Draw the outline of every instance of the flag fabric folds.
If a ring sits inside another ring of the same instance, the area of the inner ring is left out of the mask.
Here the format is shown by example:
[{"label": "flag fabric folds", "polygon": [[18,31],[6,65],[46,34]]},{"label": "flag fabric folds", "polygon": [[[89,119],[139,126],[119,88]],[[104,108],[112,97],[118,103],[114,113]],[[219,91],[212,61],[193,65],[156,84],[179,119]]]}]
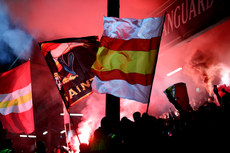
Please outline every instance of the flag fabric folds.
[{"label": "flag fabric folds", "polygon": [[0,85],[1,83],[0,90],[0,118],[4,128],[6,128],[9,132],[14,133],[24,133],[28,134],[33,132],[34,130],[34,119],[33,114],[32,95],[31,82],[30,65],[30,61],[27,62],[6,72],[2,73],[0,73]]},{"label": "flag fabric folds", "polygon": [[108,93],[114,95],[118,97],[125,98],[138,101],[144,103],[148,103],[149,93],[150,93],[153,77],[153,73],[155,68],[163,25],[164,17],[149,18],[143,19],[124,18],[108,17],[104,17],[104,31],[102,36],[97,54],[96,60],[92,66],[92,70],[96,75],[93,81],[92,86],[94,90],[100,93]]},{"label": "flag fabric folds", "polygon": [[228,92],[230,92],[230,86],[228,86],[225,84],[221,84],[217,86],[218,91],[218,95],[219,94],[221,98],[225,95],[225,92],[222,91],[223,89],[227,91]]},{"label": "flag fabric folds", "polygon": [[189,99],[187,91],[187,88],[185,83],[179,82],[181,83],[177,83],[167,88],[164,92],[167,96],[167,92],[166,91],[167,89],[177,103],[178,104],[179,104],[181,108],[182,108],[184,112],[188,112],[189,110],[190,105],[189,104]]},{"label": "flag fabric folds", "polygon": [[97,36],[90,36],[92,37],[72,38],[61,39],[50,41],[40,43],[40,47],[43,53],[52,73],[55,80],[60,93],[67,107],[68,108],[87,96],[92,92],[91,83],[93,79],[94,75],[91,71],[91,67],[96,58],[96,54],[99,44]]}]

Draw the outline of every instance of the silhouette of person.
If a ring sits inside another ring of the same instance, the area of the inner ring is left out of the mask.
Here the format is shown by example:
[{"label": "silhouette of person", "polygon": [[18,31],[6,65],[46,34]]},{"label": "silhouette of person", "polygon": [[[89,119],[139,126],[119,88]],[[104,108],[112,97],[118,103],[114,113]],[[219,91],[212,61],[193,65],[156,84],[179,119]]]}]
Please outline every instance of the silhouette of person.
[{"label": "silhouette of person", "polygon": [[46,153],[46,149],[45,144],[41,141],[37,141],[36,144],[37,147],[35,152],[38,153]]}]

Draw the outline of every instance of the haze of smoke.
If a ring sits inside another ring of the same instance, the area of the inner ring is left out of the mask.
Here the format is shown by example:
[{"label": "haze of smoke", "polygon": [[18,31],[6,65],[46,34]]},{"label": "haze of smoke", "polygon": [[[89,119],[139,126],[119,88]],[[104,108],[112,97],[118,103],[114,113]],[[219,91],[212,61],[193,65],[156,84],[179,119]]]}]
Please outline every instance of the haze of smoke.
[{"label": "haze of smoke", "polygon": [[[174,107],[167,100],[166,96],[162,93],[165,89],[174,83],[181,81],[186,82],[187,78],[189,76],[194,82],[189,82],[187,85],[189,90],[195,84],[206,86],[209,81],[212,84],[219,82],[223,75],[219,76],[216,74],[225,74],[221,68],[223,63],[228,68],[230,63],[228,51],[230,39],[230,34],[228,28],[230,24],[228,23],[213,31],[189,42],[189,45],[185,45],[181,48],[180,52],[176,52],[177,48],[174,49],[172,54],[167,54],[168,58],[176,62],[172,63],[166,58],[159,59],[158,62],[151,99],[150,108],[150,114],[159,115],[159,114],[169,110],[169,107]],[[14,18],[21,18],[23,19],[28,30],[40,41],[52,39],[56,39],[62,37],[78,37],[89,35],[101,35],[102,31],[102,16],[106,14],[106,0],[95,1],[91,0],[86,3],[83,1],[55,1],[55,2],[47,0],[35,1],[26,1],[18,1],[8,2],[13,14]],[[79,124],[79,133],[82,134],[84,130],[84,127],[90,126],[91,128],[90,134],[99,126],[100,120],[104,115],[105,107],[105,97],[102,95],[99,96],[94,94],[87,99],[87,107],[81,111],[84,115],[83,122]],[[131,3],[121,0],[120,16],[124,17],[141,18],[148,17],[148,15],[153,9],[154,3],[150,0],[136,0]],[[121,113],[122,111],[121,116],[129,116],[132,118],[131,114],[135,111],[145,111],[147,105],[140,104],[136,102],[127,102],[127,104],[125,99],[121,104]],[[182,60],[190,61],[183,68],[183,70],[188,76],[181,76],[175,75],[177,77],[165,78],[166,68],[172,66],[181,66]],[[8,19],[0,18],[1,23],[6,23],[8,25]],[[190,97],[195,97],[197,93],[188,92]],[[1,28],[9,27],[4,24],[0,26]],[[186,57],[184,50],[189,50]],[[4,43],[3,47],[7,43],[0,40],[0,43]],[[221,52],[224,56],[218,56]],[[146,6],[149,6],[146,13]],[[24,8],[25,4],[29,7]],[[22,10],[27,9],[26,13]],[[90,121],[95,120],[95,122]]]},{"label": "haze of smoke", "polygon": [[203,86],[206,90],[206,91],[211,97],[213,94],[213,85],[225,84],[229,84],[230,82],[228,78],[229,76],[230,71],[229,59],[230,55],[229,50],[230,46],[228,42],[230,41],[230,38],[228,30],[227,32],[226,30],[230,23],[229,21],[226,21],[226,22],[213,29],[197,38],[193,40],[194,45],[190,47],[191,53],[190,57],[186,58],[189,59],[184,68],[184,72],[192,78],[195,84]]},{"label": "haze of smoke", "polygon": [[89,139],[93,133],[96,128],[100,126],[100,122],[101,120],[105,115],[105,95],[95,93],[87,98],[86,105],[86,107],[82,109],[81,113],[83,114],[82,120],[79,124],[77,130],[79,134],[80,139],[83,143],[87,143]]},{"label": "haze of smoke", "polygon": [[220,61],[219,60],[217,55],[209,51],[205,51],[197,50],[192,57],[189,63],[190,70],[191,70],[195,77],[194,78],[198,80],[194,80],[198,83],[202,83],[205,88],[206,88],[207,92],[211,95],[213,87],[213,85],[217,85],[223,83],[227,83],[226,81],[221,78],[225,76],[223,75],[228,75],[229,72],[227,71],[229,70],[228,66]]},{"label": "haze of smoke", "polygon": [[30,0],[24,0],[22,1],[6,1],[8,6],[11,11],[10,14],[14,20],[18,20],[24,24],[26,28],[33,36],[38,42],[44,41],[62,38],[75,37],[80,37],[96,35],[101,35],[103,31],[103,16],[106,16],[107,8],[107,0],[89,0],[85,1],[75,0],[55,0],[57,1],[49,0],[32,1]]},{"label": "haze of smoke", "polygon": [[10,18],[9,19],[8,11],[7,7],[0,1],[0,48],[0,64],[7,64],[12,63],[15,58],[19,57],[19,59],[23,59],[28,60],[29,56],[30,57],[32,42],[33,39],[31,35],[24,30],[20,29],[15,23],[14,24]]},{"label": "haze of smoke", "polygon": [[195,77],[196,76],[198,78],[195,78],[200,80],[196,80],[197,83],[200,82],[204,85],[208,92],[209,93],[211,92],[210,87],[214,78],[216,73],[218,73],[214,70],[215,64],[216,66],[218,62],[214,55],[210,52],[205,51],[197,50],[192,57],[189,63],[190,68],[193,72]]}]

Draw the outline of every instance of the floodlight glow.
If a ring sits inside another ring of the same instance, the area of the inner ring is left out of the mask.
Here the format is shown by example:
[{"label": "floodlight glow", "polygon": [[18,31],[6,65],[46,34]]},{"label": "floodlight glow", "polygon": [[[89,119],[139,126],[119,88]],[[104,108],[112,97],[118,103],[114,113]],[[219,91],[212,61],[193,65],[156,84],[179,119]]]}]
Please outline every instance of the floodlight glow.
[{"label": "floodlight glow", "polygon": [[43,135],[45,135],[49,132],[47,131],[45,131],[44,130]]},{"label": "floodlight glow", "polygon": [[36,136],[34,135],[28,135],[29,138],[36,138]]},{"label": "floodlight glow", "polygon": [[167,76],[170,76],[182,70],[182,67],[180,67],[175,70],[167,74]]},{"label": "floodlight glow", "polygon": [[65,133],[65,130],[63,130],[60,132],[61,134]]},{"label": "floodlight glow", "polygon": [[[70,112],[70,116],[75,116],[82,117],[83,115],[84,114],[71,113]],[[60,113],[60,116],[64,116],[64,113]]]}]

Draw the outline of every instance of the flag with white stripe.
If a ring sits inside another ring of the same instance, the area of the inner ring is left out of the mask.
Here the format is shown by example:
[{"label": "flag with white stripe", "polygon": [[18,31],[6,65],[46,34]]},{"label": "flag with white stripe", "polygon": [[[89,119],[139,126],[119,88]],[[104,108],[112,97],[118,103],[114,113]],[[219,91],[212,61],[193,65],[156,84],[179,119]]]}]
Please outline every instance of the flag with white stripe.
[{"label": "flag with white stripe", "polygon": [[96,75],[92,83],[92,87],[94,91],[101,93],[108,93],[118,97],[139,101],[137,102],[148,103],[156,63],[161,37],[164,20],[164,16],[162,17],[148,18],[144,19],[122,18],[108,17],[104,17],[104,31],[102,36],[97,54],[96,60],[92,66],[92,70]]},{"label": "flag with white stripe", "polygon": [[0,85],[1,83],[0,90],[0,119],[4,128],[13,133],[24,133],[28,134],[33,132],[34,130],[34,119],[33,115],[32,94],[31,84],[30,67],[30,61],[29,61],[25,63],[4,73],[0,73]]}]

